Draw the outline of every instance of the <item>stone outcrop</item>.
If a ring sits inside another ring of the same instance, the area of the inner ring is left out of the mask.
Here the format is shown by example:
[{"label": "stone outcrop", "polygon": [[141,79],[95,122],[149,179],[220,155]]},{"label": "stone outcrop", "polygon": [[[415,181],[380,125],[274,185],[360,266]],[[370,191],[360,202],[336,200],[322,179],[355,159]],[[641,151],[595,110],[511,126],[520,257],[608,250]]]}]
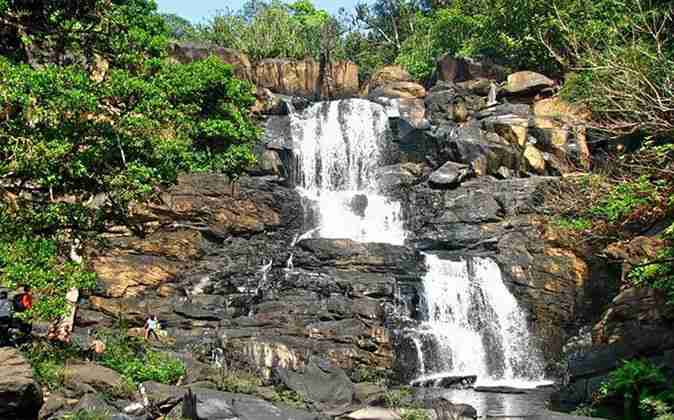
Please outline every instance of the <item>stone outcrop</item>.
[{"label": "stone outcrop", "polygon": [[258,87],[265,88],[277,93],[315,98],[335,98],[357,96],[359,90],[358,75],[358,69],[356,65],[350,62],[338,62],[329,64],[324,67],[319,63],[311,59],[306,59],[302,61],[295,61],[279,59],[265,59],[255,65],[255,81]]},{"label": "stone outcrop", "polygon": [[371,92],[383,86],[385,86],[391,83],[400,82],[408,82],[412,81],[412,78],[408,72],[400,65],[388,65],[390,66],[385,66],[376,71],[370,78],[361,92],[362,96],[366,96]]},{"label": "stone outcrop", "polygon": [[31,366],[17,350],[12,348],[0,348],[0,418],[9,418],[23,420],[30,420],[36,418],[42,404],[42,392],[33,375],[33,371]]}]

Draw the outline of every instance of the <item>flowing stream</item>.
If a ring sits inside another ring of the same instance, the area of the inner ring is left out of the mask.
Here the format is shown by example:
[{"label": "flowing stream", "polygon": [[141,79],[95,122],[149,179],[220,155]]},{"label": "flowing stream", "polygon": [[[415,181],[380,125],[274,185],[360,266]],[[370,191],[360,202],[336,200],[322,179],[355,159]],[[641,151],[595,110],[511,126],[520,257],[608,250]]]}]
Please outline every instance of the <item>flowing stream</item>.
[{"label": "flowing stream", "polygon": [[[409,332],[418,356],[418,378],[415,382],[427,382],[436,378],[476,376],[478,385],[506,385],[516,387],[532,387],[543,383],[543,359],[533,342],[524,313],[502,280],[499,266],[488,258],[465,258],[458,261],[443,260],[435,255],[425,255],[428,271],[423,281],[422,308],[423,318],[418,327]],[[366,100],[354,99],[319,103],[302,112],[291,114],[291,129],[294,151],[298,161],[296,183],[313,216],[313,228],[300,239],[312,237],[342,239],[403,245],[406,237],[400,203],[382,196],[374,172],[385,163],[387,135],[389,130],[388,116],[385,107]]]},{"label": "flowing stream", "polygon": [[380,194],[375,177],[375,171],[385,159],[384,146],[389,128],[388,117],[383,106],[361,99],[317,103],[300,114],[293,114],[291,128],[295,152],[298,159],[297,184],[302,196],[307,199],[316,218],[317,228],[311,232],[311,236],[323,238],[348,239],[364,242],[376,242],[403,245],[405,237],[400,203],[389,199]]}]

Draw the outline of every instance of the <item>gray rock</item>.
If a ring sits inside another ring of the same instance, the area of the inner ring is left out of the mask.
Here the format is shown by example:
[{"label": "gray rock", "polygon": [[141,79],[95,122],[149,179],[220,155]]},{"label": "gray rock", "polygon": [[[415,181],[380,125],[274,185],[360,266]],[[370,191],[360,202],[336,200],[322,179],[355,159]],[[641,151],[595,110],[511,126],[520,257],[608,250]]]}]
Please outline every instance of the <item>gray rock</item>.
[{"label": "gray rock", "polygon": [[20,353],[16,349],[10,348],[0,348],[0,418],[27,418],[36,417],[43,402],[41,389],[33,377],[33,371],[30,365]]},{"label": "gray rock", "polygon": [[450,161],[446,163],[436,171],[432,173],[429,179],[429,183],[433,188],[446,189],[457,186],[471,175],[472,171],[468,165],[458,163]]},{"label": "gray rock", "polygon": [[226,420],[230,419],[251,420],[316,420],[316,415],[305,411],[288,408],[281,408],[263,400],[248,395],[227,393],[201,388],[191,388],[185,396],[183,406],[183,415],[189,418],[197,418],[201,420]]},{"label": "gray rock", "polygon": [[294,390],[306,400],[315,404],[318,409],[333,409],[348,406],[353,402],[355,390],[354,385],[343,370],[332,366],[325,362],[320,362],[310,361],[301,372],[297,372],[286,369],[277,369],[276,373],[281,382],[290,389]]}]

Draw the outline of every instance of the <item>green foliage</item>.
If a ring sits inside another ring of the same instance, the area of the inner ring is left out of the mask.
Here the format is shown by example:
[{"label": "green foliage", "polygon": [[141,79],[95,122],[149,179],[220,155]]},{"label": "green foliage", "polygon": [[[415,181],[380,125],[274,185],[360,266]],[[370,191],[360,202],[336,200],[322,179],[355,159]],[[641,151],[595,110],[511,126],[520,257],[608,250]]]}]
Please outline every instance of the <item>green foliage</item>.
[{"label": "green foliage", "polygon": [[558,227],[562,229],[576,231],[583,231],[592,228],[592,220],[585,218],[575,218],[559,217],[554,219],[553,220],[553,224]]},{"label": "green foliage", "polygon": [[430,416],[426,410],[413,408],[402,408],[400,415],[402,420],[430,420]]},{"label": "green foliage", "polygon": [[643,417],[653,418],[655,420],[674,420],[674,413],[672,410],[671,405],[663,401],[656,398],[645,398],[640,401],[640,405],[639,407]]},{"label": "green foliage", "polygon": [[381,369],[372,367],[361,367],[352,372],[352,379],[356,382],[365,382],[374,383],[380,385],[385,385],[389,382],[389,378],[390,372],[385,369]]},{"label": "green foliage", "polygon": [[400,387],[402,388],[387,390],[384,396],[384,403],[386,407],[391,408],[395,408],[406,407],[408,404],[407,400],[412,396],[412,392],[410,388],[404,387]]},{"label": "green foliage", "polygon": [[76,288],[85,290],[93,288],[96,283],[95,275],[87,270],[80,264],[59,258],[56,242],[52,240],[36,238],[32,240],[21,239],[11,242],[0,241],[0,284],[13,289],[26,284],[41,292],[32,309],[17,315],[26,318],[34,317],[39,319],[52,320],[57,319],[64,315],[68,307],[65,296],[69,289]]},{"label": "green foliage", "polygon": [[632,360],[628,361],[624,361],[622,366],[610,373],[606,382],[604,382],[600,388],[598,399],[600,401],[612,397],[617,398],[623,401],[626,411],[625,415],[638,415],[640,405],[642,401],[655,396],[661,392],[667,382],[667,379],[660,368],[647,361],[641,360]]},{"label": "green foliage", "polygon": [[674,80],[671,76],[674,69],[674,44],[672,36],[674,9],[670,2],[646,0],[604,0],[593,2],[570,2],[570,6],[558,18],[559,31],[569,67],[576,70],[568,79],[562,92],[565,98],[584,104],[592,110],[594,122],[600,128],[615,136],[627,133],[642,132],[648,135],[659,134],[671,134],[674,130],[672,106],[674,102]]},{"label": "green foliage", "polygon": [[295,391],[288,388],[284,386],[276,386],[271,397],[271,401],[273,402],[282,404],[298,408],[306,408],[306,403],[303,397]]},{"label": "green foliage", "polygon": [[65,364],[72,360],[77,360],[82,358],[82,354],[78,348],[69,345],[59,346],[53,345],[49,343],[39,341],[35,341],[23,347],[22,352],[31,365],[37,380],[40,384],[50,390],[56,390],[63,386],[64,378],[63,373]]},{"label": "green foliage", "polygon": [[62,418],[65,420],[110,420],[111,414],[98,410],[93,411],[87,410],[81,410],[75,413],[65,414]]},{"label": "green foliage", "polygon": [[658,192],[662,185],[651,180],[644,176],[636,180],[622,183],[615,186],[601,202],[590,210],[591,214],[604,218],[613,223],[623,219],[639,208],[646,207],[651,207],[656,204],[659,198]]},{"label": "green foliage", "polygon": [[630,280],[637,286],[647,286],[663,290],[667,293],[668,299],[668,304],[674,305],[674,223],[669,228],[664,231],[663,238],[666,244],[653,261],[648,261],[633,268],[629,275]]},{"label": "green foliage", "polygon": [[[9,22],[0,41],[0,180],[0,283],[12,288],[23,283],[34,287],[38,295],[33,312],[21,315],[53,320],[64,314],[66,292],[72,287],[86,289],[94,286],[94,278],[82,266],[68,261],[70,245],[77,238],[91,238],[111,223],[128,224],[131,203],[155,198],[160,186],[174,184],[179,174],[194,169],[221,172],[234,180],[255,160],[251,149],[260,132],[246,111],[254,101],[251,84],[234,79],[231,67],[214,58],[186,65],[163,62],[168,36],[165,20],[158,14],[153,0],[84,0],[76,8],[62,2],[4,2],[3,21]],[[108,61],[108,72],[99,69],[101,61]],[[103,197],[102,204],[88,205],[89,201]]]},{"label": "green foliage", "polygon": [[215,17],[208,25],[202,28],[197,36],[221,46],[238,49],[247,53],[252,60],[257,61],[267,58],[279,58],[302,59],[309,57],[318,59],[331,41],[335,41],[337,34],[334,30],[338,23],[325,11],[317,9],[310,0],[299,0],[288,4],[275,0],[268,2],[251,2],[238,12],[228,10]]},{"label": "green foliage", "polygon": [[223,370],[218,378],[217,385],[218,389],[225,392],[245,394],[255,394],[259,386],[262,386],[262,381],[256,376],[247,372],[227,370]]},{"label": "green foliage", "polygon": [[94,61],[95,56],[104,57],[115,67],[135,68],[148,58],[158,58],[164,55],[167,39],[167,29],[163,19],[156,12],[156,3],[151,0],[83,0],[77,2],[77,7],[61,1],[39,2],[3,2],[4,12],[2,16],[5,27],[0,47],[0,55],[8,55],[22,61],[27,60],[40,63],[51,62],[55,53],[62,54],[57,61],[79,61],[83,63],[90,63]]},{"label": "green foliage", "polygon": [[116,371],[129,380],[137,384],[147,381],[153,381],[166,384],[176,383],[185,373],[185,366],[181,361],[158,351],[146,349],[141,340],[119,334],[105,336],[106,349],[101,358],[100,363]]}]

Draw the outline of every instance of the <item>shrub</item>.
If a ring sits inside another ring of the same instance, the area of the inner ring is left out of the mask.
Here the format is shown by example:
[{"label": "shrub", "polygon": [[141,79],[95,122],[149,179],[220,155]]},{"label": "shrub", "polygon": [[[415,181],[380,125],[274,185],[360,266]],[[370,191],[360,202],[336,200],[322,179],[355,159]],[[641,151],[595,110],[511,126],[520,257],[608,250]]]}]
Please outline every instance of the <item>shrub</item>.
[{"label": "shrub", "polygon": [[287,405],[298,408],[306,408],[306,402],[302,396],[299,393],[284,386],[278,386],[274,388],[274,390],[271,399],[272,402],[279,403]]},{"label": "shrub", "polygon": [[50,390],[56,390],[63,386],[64,380],[63,372],[66,364],[72,360],[77,360],[81,359],[83,355],[77,347],[69,345],[53,345],[47,342],[39,341],[35,341],[22,347],[22,352],[31,365],[38,382]]},{"label": "shrub", "polygon": [[254,394],[262,384],[262,381],[256,376],[247,372],[227,370],[223,369],[218,379],[217,385],[219,390],[226,392],[245,394]]},{"label": "shrub", "polygon": [[176,383],[186,372],[184,364],[180,360],[160,352],[146,349],[139,339],[123,336],[115,336],[107,335],[106,340],[106,349],[99,363],[116,371],[129,380],[137,384],[147,381],[153,381],[166,384]]},{"label": "shrub", "polygon": [[384,396],[384,405],[389,408],[396,408],[407,407],[409,398],[412,396],[412,392],[410,388],[404,387],[398,388],[400,389],[387,390]]},{"label": "shrub", "polygon": [[402,420],[430,420],[431,417],[426,410],[420,409],[415,409],[405,408],[401,410],[400,416]]}]

